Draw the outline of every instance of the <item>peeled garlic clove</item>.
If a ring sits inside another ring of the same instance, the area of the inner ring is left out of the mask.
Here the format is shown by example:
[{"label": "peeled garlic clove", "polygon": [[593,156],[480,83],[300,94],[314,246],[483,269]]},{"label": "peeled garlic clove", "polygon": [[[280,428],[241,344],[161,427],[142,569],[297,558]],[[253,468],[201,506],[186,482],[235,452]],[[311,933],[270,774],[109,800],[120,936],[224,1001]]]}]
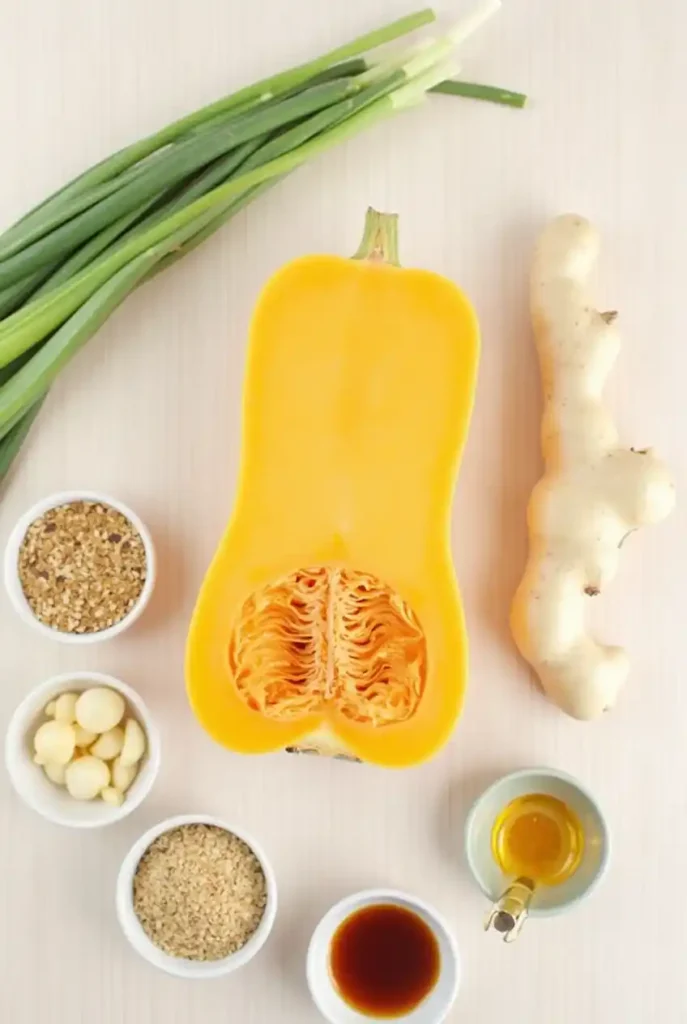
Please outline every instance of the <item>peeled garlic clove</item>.
[{"label": "peeled garlic clove", "polygon": [[37,757],[41,758],[43,763],[66,764],[73,756],[75,745],[75,731],[72,725],[52,720],[40,726],[34,737],[34,747]]},{"label": "peeled garlic clove", "polygon": [[45,709],[45,715],[51,718],[55,716],[56,706],[56,701],[52,699],[48,704]]},{"label": "peeled garlic clove", "polygon": [[66,766],[62,764],[57,764],[49,762],[44,765],[44,771],[49,780],[59,786],[65,785],[65,780]]},{"label": "peeled garlic clove", "polygon": [[97,740],[98,734],[85,729],[76,723],[74,726],[76,743],[76,748],[86,749]]},{"label": "peeled garlic clove", "polygon": [[111,786],[104,788],[100,794],[103,801],[112,806],[121,806],[124,800],[124,796],[123,792],[116,788]]},{"label": "peeled garlic clove", "polygon": [[127,791],[137,775],[138,768],[136,764],[132,765],[123,765],[119,756],[114,762],[112,768],[112,782],[114,786],[123,793]]},{"label": "peeled garlic clove", "polygon": [[55,702],[54,718],[58,721],[65,722],[71,724],[76,721],[75,709],[78,697],[78,693],[67,692],[59,695]]},{"label": "peeled garlic clove", "polygon": [[103,687],[89,689],[80,694],[76,703],[76,722],[86,730],[100,734],[105,733],[112,729],[119,724],[124,715],[125,709],[125,702],[122,696],[114,690]]},{"label": "peeled garlic clove", "polygon": [[129,766],[137,764],[144,755],[146,747],[146,741],[144,732],[138,721],[132,718],[126,720],[125,726],[123,746],[120,757],[120,764],[124,766]]},{"label": "peeled garlic clove", "polygon": [[119,725],[102,734],[91,747],[90,751],[93,755],[106,761],[113,759],[121,753],[125,740],[125,732]]},{"label": "peeled garlic clove", "polygon": [[88,755],[73,761],[67,765],[65,773],[65,782],[68,792],[73,798],[81,800],[92,800],[102,792],[110,783],[110,772],[108,766],[99,758]]}]

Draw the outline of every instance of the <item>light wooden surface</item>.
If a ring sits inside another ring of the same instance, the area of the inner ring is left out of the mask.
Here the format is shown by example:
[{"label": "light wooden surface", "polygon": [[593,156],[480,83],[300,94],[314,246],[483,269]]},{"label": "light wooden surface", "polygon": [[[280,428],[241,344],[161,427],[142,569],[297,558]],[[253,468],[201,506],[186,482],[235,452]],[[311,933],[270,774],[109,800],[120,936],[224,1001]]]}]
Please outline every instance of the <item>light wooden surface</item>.
[{"label": "light wooden surface", "polygon": [[[563,717],[534,691],[507,633],[507,605],[524,562],[526,497],[538,473],[539,389],[526,311],[526,271],[533,238],[547,216],[573,208],[598,222],[606,239],[599,294],[602,305],[621,309],[625,345],[608,395],[630,445],[657,444],[682,478],[686,457],[684,300],[687,215],[684,133],[686,9],[680,0],[506,0],[504,11],[465,52],[465,75],[528,91],[532,108],[522,113],[444,98],[373,130],[301,171],[252,207],[197,253],[131,299],[60,380],[0,505],[0,543],[23,508],[51,490],[80,486],[104,489],[132,504],[153,528],[161,560],[159,587],[142,624],[125,637],[89,651],[64,649],[27,631],[0,596],[0,723],[32,685],[56,672],[93,667],[117,674],[142,691],[158,717],[164,740],[163,770],[156,789],[142,809],[113,830],[84,835],[48,826],[20,804],[0,777],[0,1020],[13,1024],[211,1024],[316,1024],[302,971],[309,932],[332,900],[363,886],[386,884],[414,891],[439,905],[455,928],[464,956],[464,985],[451,1020],[489,1024],[682,1024],[687,1018],[683,914],[670,908],[684,884],[686,727],[683,575],[687,557],[685,511],[629,542],[618,582],[595,608],[599,629],[630,648],[634,672],[621,705],[599,725],[581,726]],[[201,578],[231,505],[238,455],[239,400],[248,319],[260,286],[281,263],[304,252],[354,250],[367,203],[401,213],[403,260],[444,273],[464,285],[480,312],[484,341],[478,401],[455,504],[453,541],[471,631],[471,687],[463,719],[449,748],[425,768],[400,774],[283,755],[245,761],[214,746],[197,727],[184,700],[182,661],[187,622]],[[21,0],[0,10],[0,222],[7,223],[86,164],[238,84],[308,57],[409,9],[401,0]],[[164,815],[198,809],[223,815],[258,835],[273,856],[282,895],[274,939],[251,966],[235,977],[207,985],[170,980],[137,959],[119,933],[112,906],[116,871],[131,841]],[[482,786],[503,770],[543,762],[577,773],[605,804],[614,832],[614,859],[608,881],[591,901],[565,917],[530,925],[513,949],[480,931],[484,904],[467,875],[460,851],[465,810]]]}]

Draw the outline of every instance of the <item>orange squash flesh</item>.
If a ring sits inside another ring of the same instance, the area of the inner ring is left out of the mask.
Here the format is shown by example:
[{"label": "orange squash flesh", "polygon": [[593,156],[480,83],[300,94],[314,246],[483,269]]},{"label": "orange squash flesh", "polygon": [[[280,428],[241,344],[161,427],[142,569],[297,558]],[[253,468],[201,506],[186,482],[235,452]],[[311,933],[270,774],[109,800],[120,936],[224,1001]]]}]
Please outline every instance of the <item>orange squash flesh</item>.
[{"label": "orange squash flesh", "polygon": [[[253,319],[244,392],[243,449],[239,484],[233,515],[202,586],[190,630],[187,657],[187,687],[192,708],[203,726],[221,744],[246,754],[311,745],[387,766],[408,766],[430,757],[448,739],[460,710],[466,683],[467,643],[463,614],[451,559],[449,525],[452,496],[473,402],[479,349],[477,320],[465,296],[452,284],[434,273],[403,269],[379,258],[389,221],[369,211],[367,258],[345,259],[329,255],[300,258],[278,271],[263,291]],[[332,701],[323,701],[315,713],[287,722],[252,709],[236,687],[229,656],[232,629],[250,595],[298,570],[316,566],[337,567],[374,575],[406,602],[419,621],[426,643],[426,678],[416,713],[398,723],[375,725],[346,718]]]}]

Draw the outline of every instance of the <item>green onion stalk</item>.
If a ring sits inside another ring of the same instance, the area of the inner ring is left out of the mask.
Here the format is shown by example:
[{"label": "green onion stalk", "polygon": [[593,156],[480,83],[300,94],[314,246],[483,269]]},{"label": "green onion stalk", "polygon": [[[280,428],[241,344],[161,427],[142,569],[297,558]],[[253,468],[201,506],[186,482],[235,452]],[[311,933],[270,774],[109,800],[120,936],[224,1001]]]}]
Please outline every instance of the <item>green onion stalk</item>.
[{"label": "green onion stalk", "polygon": [[17,456],[57,374],[133,290],[193,250],[254,199],[310,159],[394,113],[422,103],[429,91],[522,107],[526,100],[522,94],[452,78],[454,49],[498,6],[497,0],[485,0],[477,10],[441,39],[424,39],[401,52],[375,60],[366,53],[431,23],[436,15],[429,9],[419,11],[363,36],[316,59],[246,87],[188,115],[98,163],[45,200],[0,235],[0,483]]}]

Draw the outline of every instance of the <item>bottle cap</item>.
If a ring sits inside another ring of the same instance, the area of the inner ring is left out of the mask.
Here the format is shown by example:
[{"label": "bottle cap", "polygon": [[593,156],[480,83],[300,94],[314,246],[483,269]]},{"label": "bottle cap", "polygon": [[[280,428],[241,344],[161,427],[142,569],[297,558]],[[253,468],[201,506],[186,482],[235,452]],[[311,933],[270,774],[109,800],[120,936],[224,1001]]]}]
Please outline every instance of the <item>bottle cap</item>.
[{"label": "bottle cap", "polygon": [[512,942],[517,938],[527,917],[530,905],[535,889],[535,883],[530,879],[522,877],[512,882],[490,909],[485,921],[485,930],[493,929],[503,935],[504,942]]}]

